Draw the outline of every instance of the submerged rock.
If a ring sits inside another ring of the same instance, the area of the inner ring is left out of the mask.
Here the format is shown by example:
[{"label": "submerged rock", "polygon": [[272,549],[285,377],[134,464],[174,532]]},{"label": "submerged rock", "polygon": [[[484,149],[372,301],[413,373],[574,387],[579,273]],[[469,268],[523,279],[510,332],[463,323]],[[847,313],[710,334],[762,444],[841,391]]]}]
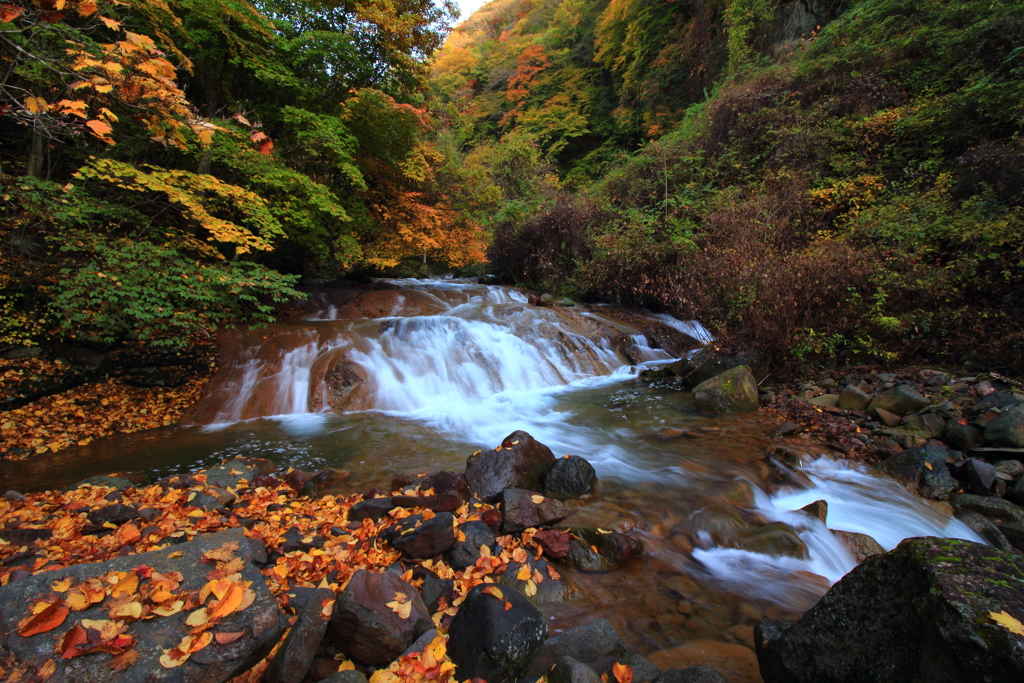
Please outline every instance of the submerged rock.
[{"label": "submerged rock", "polygon": [[478,453],[468,457],[465,476],[471,490],[484,501],[494,502],[506,488],[517,488],[532,490],[541,490],[545,476],[555,463],[555,458],[550,449],[536,440],[526,432],[519,430],[507,436],[497,449]]},{"label": "submerged rock", "polygon": [[863,534],[838,530],[833,530],[832,533],[847,549],[859,565],[866,559],[871,556],[884,554],[886,551],[873,537]]},{"label": "submerged rock", "polygon": [[[542,613],[516,591],[482,583],[469,592],[451,624],[448,651],[461,679],[480,678],[490,683],[512,683],[525,674],[547,635],[547,628]],[[502,597],[493,594],[496,589]]]},{"label": "submerged rock", "polygon": [[570,545],[568,553],[559,561],[563,564],[587,572],[610,571],[622,566],[627,560],[643,555],[644,545],[640,540],[628,535],[592,528],[572,528],[567,530],[570,535]]},{"label": "submerged rock", "polygon": [[693,392],[698,410],[714,413],[735,412],[747,412],[756,410],[759,406],[756,380],[746,366],[738,366],[702,382],[694,388]]},{"label": "submerged rock", "polygon": [[543,643],[530,670],[532,674],[539,676],[546,672],[563,657],[570,657],[581,662],[592,662],[603,657],[621,657],[627,655],[627,647],[606,618],[600,618],[585,624],[574,627],[552,637]]},{"label": "submerged rock", "polygon": [[992,619],[1003,612],[1024,620],[1024,567],[1019,556],[968,541],[932,538],[905,539],[894,551],[864,562],[834,585],[826,595],[797,622],[759,621],[755,633],[761,675],[766,683],[816,682],[947,683],[966,681],[989,681],[993,683],[1020,681],[1024,673],[1024,638]]}]

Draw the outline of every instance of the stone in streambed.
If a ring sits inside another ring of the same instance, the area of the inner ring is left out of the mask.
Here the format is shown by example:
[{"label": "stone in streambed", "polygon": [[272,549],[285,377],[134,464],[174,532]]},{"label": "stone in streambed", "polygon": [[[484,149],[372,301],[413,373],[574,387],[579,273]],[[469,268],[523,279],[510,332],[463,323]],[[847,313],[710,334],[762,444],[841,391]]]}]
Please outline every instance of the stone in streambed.
[{"label": "stone in streambed", "polygon": [[705,666],[693,666],[685,669],[666,671],[656,678],[653,683],[729,683],[717,671],[712,668]]},{"label": "stone in streambed", "polygon": [[471,521],[459,525],[458,530],[461,534],[457,538],[464,536],[466,540],[457,540],[455,545],[446,555],[446,559],[449,565],[460,572],[474,565],[480,556],[480,547],[486,546],[493,550],[495,545],[495,535],[489,526],[480,521]]},{"label": "stone in streambed", "polygon": [[633,676],[633,683],[652,683],[662,674],[661,670],[643,656],[637,655],[631,655],[624,657],[603,657],[587,664],[596,671],[602,680],[615,681],[616,679],[614,674],[615,664],[629,666]]},{"label": "stone in streambed", "polygon": [[820,407],[828,407],[833,408],[838,407],[838,404],[840,396],[836,394],[823,394],[823,395],[812,398],[808,402],[813,405]]},{"label": "stone in streambed", "polygon": [[556,459],[548,447],[538,442],[526,432],[519,430],[507,436],[497,449],[478,453],[468,458],[465,476],[471,490],[481,499],[487,502],[494,502],[506,488],[517,488],[532,490],[540,490],[546,475],[555,463]]},{"label": "stone in streambed", "polygon": [[544,491],[546,495],[562,498],[578,498],[592,494],[597,486],[597,477],[593,466],[585,459],[579,456],[568,455],[556,460],[555,464],[547,473],[544,483]]},{"label": "stone in streambed", "polygon": [[444,494],[455,495],[464,501],[469,500],[470,495],[468,483],[463,474],[449,471],[439,471],[422,475],[401,475],[393,480],[391,485],[393,491],[405,491],[410,488],[417,488],[421,493],[431,488],[437,495]]},{"label": "stone in streambed", "polygon": [[[358,570],[344,591],[338,596],[329,628],[332,639],[337,647],[357,661],[376,666],[386,665],[401,655],[415,639],[434,626],[429,613],[416,589],[394,574],[377,574],[364,570]],[[401,602],[401,594],[411,605],[409,616],[403,618],[386,604],[397,600]]]},{"label": "stone in streambed", "polygon": [[964,463],[961,471],[965,473],[970,486],[970,493],[980,495],[988,495],[991,491],[996,479],[996,472],[994,467],[990,464],[975,458],[969,458]]},{"label": "stone in streambed", "polygon": [[818,500],[803,507],[799,510],[805,513],[825,524],[827,520],[828,505],[826,500]]},{"label": "stone in streambed", "polygon": [[[259,571],[252,563],[243,529],[235,529],[197,536],[192,540],[163,549],[96,563],[81,564],[22,578],[13,584],[0,588],[0,633],[4,634],[1,648],[16,661],[38,670],[48,659],[57,665],[51,681],[75,681],[79,683],[104,683],[114,679],[127,683],[147,681],[157,672],[162,683],[220,683],[248,670],[267,654],[280,637],[285,627],[277,601],[266,586]],[[50,592],[54,582],[70,577],[76,583],[115,571],[128,572],[145,565],[160,573],[180,572],[183,577],[180,592],[198,591],[208,582],[207,573],[214,567],[200,562],[206,552],[221,549],[226,545],[238,547],[234,554],[243,561],[241,577],[255,594],[252,604],[225,617],[217,626],[217,632],[242,632],[244,636],[227,645],[212,643],[177,668],[166,669],[158,662],[164,650],[172,647],[192,630],[185,622],[191,612],[183,611],[173,616],[137,621],[130,625],[129,634],[138,640],[134,649],[140,654],[137,663],[120,674],[111,674],[109,654],[98,654],[65,659],[54,656],[55,636],[61,636],[83,619],[107,620],[110,600],[78,612],[72,612],[58,629],[26,638],[16,635],[18,621],[27,616],[32,599]]]},{"label": "stone in streambed", "polygon": [[273,659],[262,680],[263,683],[299,683],[305,676],[326,632],[335,598],[333,591],[326,589],[314,589],[315,593],[309,596],[297,614],[297,619]]},{"label": "stone in streambed", "polygon": [[901,417],[924,409],[930,406],[930,401],[910,386],[901,384],[879,394],[872,399],[868,406],[868,410],[875,409],[882,409]]},{"label": "stone in streambed", "polygon": [[985,427],[984,436],[985,441],[990,444],[1015,448],[1024,448],[1024,405],[1018,405],[1006,410]]},{"label": "stone in streambed", "polygon": [[140,517],[138,509],[135,506],[116,503],[91,510],[87,515],[88,521],[94,524],[102,525],[109,522],[115,524],[120,525]]},{"label": "stone in streambed", "polygon": [[[538,606],[555,605],[582,599],[584,595],[581,589],[568,575],[564,569],[560,571],[556,570],[545,559],[535,559],[530,555],[525,563],[510,562],[505,571],[499,575],[498,582],[513,589],[527,597],[532,603]],[[521,571],[525,565],[530,574],[528,578],[519,578]],[[529,582],[533,582],[533,589],[529,588]],[[541,579],[538,583],[537,578]]]},{"label": "stone in streambed", "polygon": [[347,670],[349,671],[338,672],[325,679],[321,679],[318,683],[368,683],[368,680],[365,675],[358,671],[352,670]]},{"label": "stone in streambed", "polygon": [[966,451],[978,445],[981,441],[982,435],[982,431],[966,422],[966,420],[951,420],[948,424],[944,439],[954,448],[961,451]]},{"label": "stone in streambed", "polygon": [[848,384],[839,395],[838,403],[838,407],[844,409],[861,410],[865,409],[870,402],[871,398],[870,396],[856,387]]},{"label": "stone in streambed", "polygon": [[694,388],[693,392],[698,410],[711,413],[744,412],[755,411],[758,407],[757,382],[746,366],[738,366],[702,382]]},{"label": "stone in streambed", "polygon": [[[512,683],[525,674],[547,635],[547,628],[542,613],[516,591],[482,583],[469,592],[451,624],[448,652],[458,671],[460,679],[481,678],[490,683]],[[500,598],[492,594],[496,589],[502,593]],[[506,603],[512,604],[506,610]]]},{"label": "stone in streambed", "polygon": [[591,668],[585,664],[569,656],[559,659],[547,677],[548,683],[601,683],[601,679],[597,673]]},{"label": "stone in streambed", "polygon": [[389,538],[392,545],[409,557],[415,559],[429,559],[448,551],[455,545],[454,516],[449,512],[440,512],[424,522],[422,515],[413,515],[402,520],[390,530]]},{"label": "stone in streambed", "polygon": [[566,531],[557,529],[548,529],[537,532],[532,539],[543,549],[546,556],[556,560],[558,560],[566,556],[570,549],[570,543],[571,537]]},{"label": "stone in streambed", "polygon": [[856,563],[859,564],[869,557],[884,554],[886,551],[873,537],[863,534],[838,530],[832,530],[833,535],[844,545],[853,557]]},{"label": "stone in streambed", "polygon": [[870,414],[887,427],[894,428],[900,425],[903,419],[898,415],[882,408],[874,408],[869,411]]},{"label": "stone in streambed", "polygon": [[370,498],[357,503],[350,508],[347,519],[351,522],[361,522],[365,519],[369,519],[374,522],[378,522],[382,518],[392,509],[395,507],[392,497],[385,497],[381,498]]},{"label": "stone in streambed", "polygon": [[946,462],[947,450],[937,446],[929,446],[908,449],[885,460],[878,466],[878,470],[886,474],[925,497],[936,499],[942,499],[958,488],[958,484],[949,472]]},{"label": "stone in streambed", "polygon": [[756,683],[760,680],[757,657],[753,651],[746,647],[737,644],[705,640],[693,640],[684,645],[652,653],[649,658],[654,665],[665,671],[676,669],[687,669],[694,666],[702,666],[712,668],[732,683]]},{"label": "stone in streambed", "polygon": [[600,618],[585,624],[571,628],[546,640],[540,649],[530,669],[531,674],[541,676],[563,657],[570,657],[581,662],[592,662],[603,657],[624,657],[627,653],[627,647],[606,618]]},{"label": "stone in streambed", "polygon": [[986,541],[993,546],[1001,550],[1012,551],[1013,546],[992,520],[979,513],[954,507],[954,516],[973,530]]},{"label": "stone in streambed", "polygon": [[950,502],[954,507],[979,513],[991,518],[1008,520],[1024,525],[1024,509],[1008,501],[997,497],[958,493],[950,496]]},{"label": "stone in streambed", "polygon": [[396,507],[411,508],[425,508],[435,512],[448,512],[456,510],[465,502],[460,497],[454,494],[445,493],[427,496],[411,495],[397,495],[392,498],[392,502]]},{"label": "stone in streambed", "polygon": [[765,683],[786,683],[804,681],[906,683],[951,683],[965,681],[1018,682],[1024,674],[1024,638],[992,620],[991,614],[1004,612],[1024,618],[1024,571],[1019,556],[980,544],[953,539],[919,538],[905,540],[893,551],[863,563],[836,583],[825,596],[797,622],[758,621],[755,634],[761,673]]},{"label": "stone in streambed", "polygon": [[532,527],[550,526],[566,518],[569,513],[567,506],[559,500],[547,497],[536,492],[520,489],[506,489],[500,495],[500,507],[503,515],[502,528],[503,533],[508,534],[519,532]]},{"label": "stone in streambed", "polygon": [[607,532],[594,528],[572,528],[567,530],[570,535],[570,551],[559,561],[563,564],[587,572],[611,571],[620,567],[628,560],[643,555],[644,545],[639,539],[615,532]]}]

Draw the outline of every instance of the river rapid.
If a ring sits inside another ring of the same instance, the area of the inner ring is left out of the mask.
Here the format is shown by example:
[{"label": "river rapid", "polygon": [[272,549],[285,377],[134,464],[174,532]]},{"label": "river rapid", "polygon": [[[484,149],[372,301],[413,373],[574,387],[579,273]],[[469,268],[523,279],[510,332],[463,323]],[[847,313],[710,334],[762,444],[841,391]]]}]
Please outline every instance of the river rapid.
[{"label": "river rapid", "polygon": [[[463,281],[398,280],[379,291],[315,290],[289,320],[259,329],[223,333],[224,362],[188,425],[108,438],[49,457],[4,466],[3,485],[22,490],[54,488],[97,473],[132,471],[158,477],[208,466],[232,456],[258,456],[307,471],[329,465],[351,471],[333,492],[346,493],[387,485],[396,474],[444,469],[462,470],[471,452],[496,446],[510,431],[524,429],[560,456],[571,452],[593,462],[602,483],[598,494],[578,507],[566,523],[632,532],[646,543],[646,556],[620,570],[604,574],[572,574],[584,594],[583,600],[543,607],[554,631],[603,615],[631,646],[648,653],[700,640],[753,647],[751,624],[760,617],[795,618],[856,564],[823,523],[795,510],[818,499],[828,501],[828,528],[869,534],[888,550],[911,536],[950,536],[981,541],[969,528],[893,483],[834,458],[810,445],[788,447],[789,471],[768,463],[769,429],[756,415],[711,416],[697,412],[689,392],[639,381],[638,372],[676,359],[642,334],[636,321],[647,319],[704,341],[709,335],[699,324],[611,307],[565,309],[530,306],[518,291]],[[687,431],[688,435],[669,440],[658,437],[668,428]],[[736,671],[737,680],[756,680],[756,673]]]}]

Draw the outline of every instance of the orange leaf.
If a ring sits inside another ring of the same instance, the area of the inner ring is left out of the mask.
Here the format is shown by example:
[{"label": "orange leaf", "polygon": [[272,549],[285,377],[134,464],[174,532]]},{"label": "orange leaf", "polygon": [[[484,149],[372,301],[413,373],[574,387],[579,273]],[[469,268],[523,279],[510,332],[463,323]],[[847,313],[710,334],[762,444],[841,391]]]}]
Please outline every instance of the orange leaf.
[{"label": "orange leaf", "polygon": [[77,11],[80,16],[87,17],[94,13],[98,10],[98,3],[94,0],[81,0],[77,7]]},{"label": "orange leaf", "polygon": [[221,645],[226,645],[235,642],[244,635],[244,632],[219,632],[215,634],[215,641]]},{"label": "orange leaf", "polygon": [[500,600],[504,600],[504,595],[500,588],[492,584],[482,589],[482,593],[488,594],[493,596]]},{"label": "orange leaf", "polygon": [[505,601],[504,606],[504,611],[509,611],[512,607],[512,603],[509,601]]},{"label": "orange leaf", "polygon": [[245,590],[244,585],[237,583],[232,583],[230,588],[221,600],[212,606],[209,613],[211,619],[215,619],[224,617],[232,613],[242,604]]},{"label": "orange leaf", "polygon": [[46,661],[37,671],[35,680],[39,683],[44,683],[56,672],[56,662],[52,659]]},{"label": "orange leaf", "polygon": [[114,30],[120,30],[121,22],[105,17],[101,16],[100,19],[109,29]]},{"label": "orange leaf", "polygon": [[252,135],[251,139],[255,143],[260,154],[265,155],[270,155],[273,147],[273,141],[268,136],[261,132],[257,132]]},{"label": "orange leaf", "polygon": [[0,22],[4,23],[8,23],[12,21],[23,13],[24,9],[11,5],[2,5],[0,8]]},{"label": "orange leaf", "polygon": [[58,599],[40,612],[23,619],[18,623],[18,633],[23,637],[28,637],[41,633],[47,632],[61,625],[69,614],[68,608],[63,604],[63,600]]},{"label": "orange leaf", "polygon": [[109,668],[115,672],[121,672],[133,665],[138,661],[139,653],[137,650],[131,649],[113,657],[109,663]]},{"label": "orange leaf", "polygon": [[[86,125],[94,135],[105,141],[109,141],[108,135],[113,131],[110,125],[97,119],[93,119],[86,122]],[[138,535],[138,529],[132,525],[124,525],[127,526],[132,526],[135,530],[136,535]]]},{"label": "orange leaf", "polygon": [[617,662],[615,662],[612,667],[612,671],[615,678],[618,683],[632,683],[633,679],[633,673],[630,666],[621,664]]},{"label": "orange leaf", "polygon": [[139,576],[134,572],[130,572],[127,576],[118,583],[113,589],[111,594],[113,598],[118,598],[126,595],[130,595],[136,592],[138,588]]}]

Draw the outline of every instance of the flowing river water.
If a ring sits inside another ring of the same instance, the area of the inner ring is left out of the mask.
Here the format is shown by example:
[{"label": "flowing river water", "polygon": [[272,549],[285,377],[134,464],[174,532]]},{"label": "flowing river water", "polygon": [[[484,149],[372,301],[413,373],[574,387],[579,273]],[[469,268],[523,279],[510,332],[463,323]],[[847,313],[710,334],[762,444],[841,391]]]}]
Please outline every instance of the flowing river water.
[{"label": "flowing river water", "polygon": [[[584,598],[543,608],[554,631],[605,615],[632,648],[648,653],[670,649],[685,660],[697,642],[707,658],[727,657],[732,681],[759,680],[752,664],[752,624],[759,617],[795,618],[856,564],[850,554],[821,522],[795,510],[818,499],[828,501],[828,528],[870,534],[887,550],[911,536],[952,536],[981,541],[969,528],[889,481],[872,475],[812,447],[788,446],[787,468],[768,459],[770,427],[753,415],[708,415],[697,412],[689,392],[638,380],[637,371],[673,360],[675,356],[642,335],[637,320],[656,323],[703,340],[708,336],[701,326],[643,312],[604,307],[582,310],[529,306],[519,291],[461,281],[392,281],[393,289],[358,292],[314,291],[289,322],[223,334],[224,362],[188,425],[112,437],[53,456],[9,465],[0,472],[4,487],[26,490],[53,488],[99,472],[132,471],[155,477],[211,465],[231,456],[259,456],[308,471],[329,465],[351,471],[334,492],[347,493],[385,485],[397,474],[445,469],[463,470],[468,454],[497,445],[510,432],[523,428],[559,455],[573,453],[591,460],[601,480],[600,492],[576,509],[566,523],[632,532],[646,543],[645,557],[607,574],[572,574]],[[658,435],[671,428],[687,431],[685,436],[665,441]]]}]

